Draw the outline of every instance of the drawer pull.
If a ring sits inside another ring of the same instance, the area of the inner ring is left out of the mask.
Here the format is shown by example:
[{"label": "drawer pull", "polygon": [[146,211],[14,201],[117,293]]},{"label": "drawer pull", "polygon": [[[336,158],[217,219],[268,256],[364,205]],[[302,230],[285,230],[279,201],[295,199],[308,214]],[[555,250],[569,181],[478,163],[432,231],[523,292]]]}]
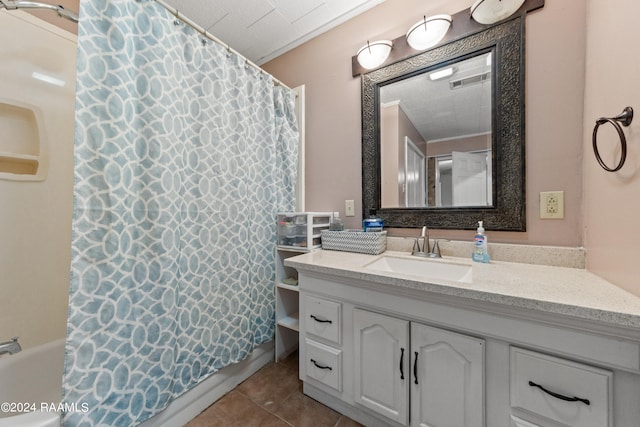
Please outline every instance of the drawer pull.
[{"label": "drawer pull", "polygon": [[403,364],[404,356],[404,348],[401,348],[400,367],[400,371],[401,375],[400,379],[402,380],[406,379],[404,377],[404,362]]},{"label": "drawer pull", "polygon": [[542,386],[531,381],[528,382],[529,386],[536,387],[540,389],[544,392],[558,399],[570,402],[581,402],[587,405],[591,405],[589,399],[580,398],[576,397],[570,397],[559,394],[546,389]]},{"label": "drawer pull", "polygon": [[328,366],[324,366],[317,363],[314,359],[310,359],[310,360],[316,367],[320,369],[332,371],[332,367]]},{"label": "drawer pull", "polygon": [[320,319],[315,316],[315,315],[311,315],[309,316],[317,322],[322,323],[327,323],[332,324],[332,321],[330,320]]},{"label": "drawer pull", "polygon": [[419,352],[414,352],[415,356],[413,372],[414,374],[414,384],[418,385],[418,378],[417,365]]}]

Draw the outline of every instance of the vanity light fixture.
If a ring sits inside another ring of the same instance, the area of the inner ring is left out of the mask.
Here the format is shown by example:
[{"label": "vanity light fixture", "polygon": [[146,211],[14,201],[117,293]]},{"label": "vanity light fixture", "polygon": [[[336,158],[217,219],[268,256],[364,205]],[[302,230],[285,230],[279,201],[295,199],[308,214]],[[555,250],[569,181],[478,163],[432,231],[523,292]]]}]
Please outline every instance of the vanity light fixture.
[{"label": "vanity light fixture", "polygon": [[428,18],[424,15],[422,20],[413,25],[406,34],[407,43],[415,50],[424,50],[436,45],[441,41],[451,27],[452,19],[451,15],[435,15]]},{"label": "vanity light fixture", "polygon": [[368,40],[366,45],[359,49],[357,56],[358,63],[365,69],[373,69],[383,64],[390,54],[393,43],[389,40],[381,40],[370,43]]},{"label": "vanity light fixture", "polygon": [[437,71],[431,72],[429,75],[429,79],[433,81],[445,78],[451,76],[455,72],[455,68],[453,67],[449,67]]},{"label": "vanity light fixture", "polygon": [[478,23],[487,25],[501,21],[511,16],[521,7],[525,0],[476,0],[470,10],[471,16]]}]

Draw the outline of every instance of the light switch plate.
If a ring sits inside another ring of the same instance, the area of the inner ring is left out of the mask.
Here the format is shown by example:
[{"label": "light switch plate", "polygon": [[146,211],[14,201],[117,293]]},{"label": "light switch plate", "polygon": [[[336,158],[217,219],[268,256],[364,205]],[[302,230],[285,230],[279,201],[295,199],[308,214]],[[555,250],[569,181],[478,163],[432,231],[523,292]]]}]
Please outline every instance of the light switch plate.
[{"label": "light switch plate", "polygon": [[355,207],[354,200],[345,200],[345,216],[347,217],[351,217],[355,216]]}]

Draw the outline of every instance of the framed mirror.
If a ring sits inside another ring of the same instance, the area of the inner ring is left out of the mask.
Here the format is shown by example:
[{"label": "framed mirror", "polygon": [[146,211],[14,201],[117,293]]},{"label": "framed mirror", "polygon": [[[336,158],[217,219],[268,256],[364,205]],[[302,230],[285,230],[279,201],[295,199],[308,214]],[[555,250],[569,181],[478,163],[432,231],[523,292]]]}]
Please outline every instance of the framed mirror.
[{"label": "framed mirror", "polygon": [[474,229],[481,219],[490,230],[526,231],[524,99],[524,15],[362,75],[362,145],[363,207],[365,215],[374,208],[388,227],[428,227],[447,229]]}]

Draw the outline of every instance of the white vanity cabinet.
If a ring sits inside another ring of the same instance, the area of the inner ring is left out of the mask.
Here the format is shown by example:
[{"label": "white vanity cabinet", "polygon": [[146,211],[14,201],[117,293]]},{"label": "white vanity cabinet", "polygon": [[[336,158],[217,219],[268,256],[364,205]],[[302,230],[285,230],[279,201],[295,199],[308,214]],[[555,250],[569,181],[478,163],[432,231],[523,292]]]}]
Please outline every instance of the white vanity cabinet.
[{"label": "white vanity cabinet", "polygon": [[355,402],[400,424],[413,426],[436,427],[456,426],[465,427],[482,427],[484,417],[484,341],[479,339],[385,315],[356,308],[353,312],[354,346],[354,398]]},{"label": "white vanity cabinet", "polygon": [[[300,288],[300,376],[305,394],[368,427],[640,427],[640,336],[635,328],[613,326],[595,321],[520,308],[427,291],[406,281],[407,286],[397,286],[398,279],[387,279],[359,271],[345,274],[343,255],[315,253],[292,259],[291,266],[298,268]],[[317,267],[316,262],[329,259],[340,268]],[[361,266],[372,259],[362,255],[357,258]]]},{"label": "white vanity cabinet", "polygon": [[[306,393],[369,426],[484,427],[484,340],[421,323],[398,313],[390,314],[379,312],[384,304],[378,307],[337,298],[331,282],[301,277],[300,314],[300,378],[304,381]],[[312,285],[317,291],[304,290],[305,285]],[[323,400],[331,395],[332,403]]]}]

